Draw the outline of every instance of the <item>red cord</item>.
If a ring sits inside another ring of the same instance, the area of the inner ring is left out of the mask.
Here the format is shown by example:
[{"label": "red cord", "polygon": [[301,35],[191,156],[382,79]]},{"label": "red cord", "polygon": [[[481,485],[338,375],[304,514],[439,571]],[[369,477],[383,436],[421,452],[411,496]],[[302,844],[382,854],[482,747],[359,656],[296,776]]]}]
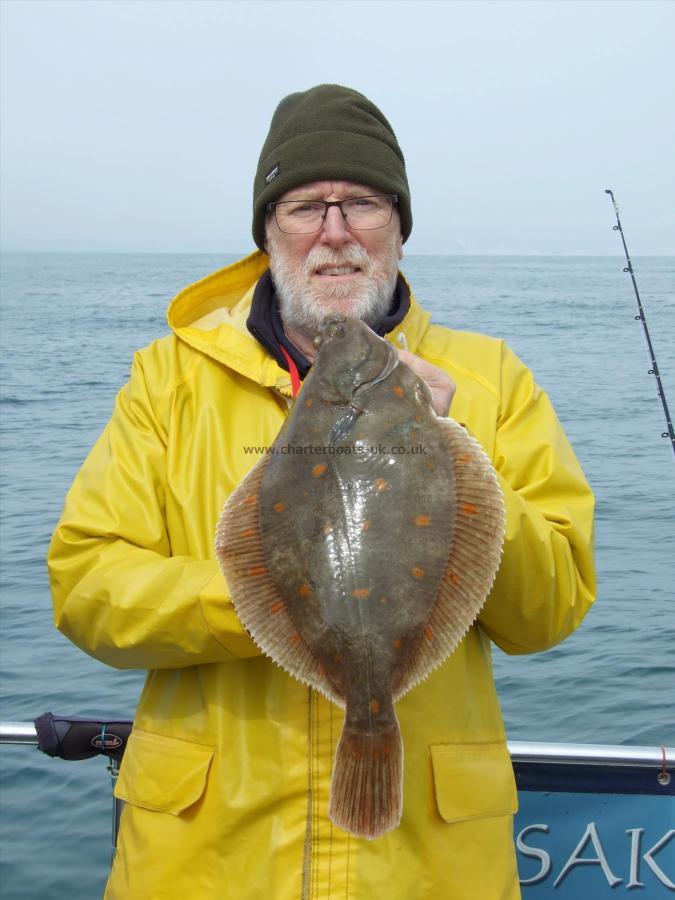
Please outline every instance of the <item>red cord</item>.
[{"label": "red cord", "polygon": [[292,394],[293,398],[297,397],[301,386],[301,382],[298,369],[292,358],[283,345],[279,345],[282,353],[284,356],[288,364],[291,381]]}]

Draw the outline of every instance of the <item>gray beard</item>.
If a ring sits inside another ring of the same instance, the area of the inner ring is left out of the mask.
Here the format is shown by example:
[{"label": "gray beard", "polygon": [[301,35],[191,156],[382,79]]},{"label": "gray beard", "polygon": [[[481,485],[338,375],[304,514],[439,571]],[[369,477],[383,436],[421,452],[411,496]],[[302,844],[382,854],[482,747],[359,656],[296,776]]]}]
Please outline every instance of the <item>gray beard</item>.
[{"label": "gray beard", "polygon": [[[291,328],[308,337],[314,337],[326,315],[337,313],[360,319],[373,327],[389,312],[398,274],[397,235],[392,242],[391,253],[384,253],[381,258],[371,257],[361,246],[353,245],[338,251],[328,247],[316,247],[311,250],[302,268],[292,263],[278,246],[273,236],[268,235],[267,245],[270,261],[270,270],[279,302],[281,317],[285,328]],[[358,267],[366,277],[363,284],[353,285],[342,281],[332,285],[328,281],[320,285],[311,285],[310,280],[314,271],[322,265],[350,266]]]}]

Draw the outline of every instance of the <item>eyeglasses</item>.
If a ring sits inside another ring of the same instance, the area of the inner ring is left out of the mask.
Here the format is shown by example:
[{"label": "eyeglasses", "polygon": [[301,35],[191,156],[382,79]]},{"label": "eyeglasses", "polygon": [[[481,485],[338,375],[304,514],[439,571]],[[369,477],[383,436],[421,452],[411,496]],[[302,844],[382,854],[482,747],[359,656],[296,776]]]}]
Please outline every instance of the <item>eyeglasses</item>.
[{"label": "eyeglasses", "polygon": [[387,226],[392,219],[393,207],[398,201],[398,196],[393,194],[357,197],[339,201],[303,200],[284,201],[269,203],[266,207],[267,212],[274,211],[278,227],[283,232],[289,234],[308,234],[320,230],[330,207],[338,207],[349,227],[355,230],[373,230]]}]

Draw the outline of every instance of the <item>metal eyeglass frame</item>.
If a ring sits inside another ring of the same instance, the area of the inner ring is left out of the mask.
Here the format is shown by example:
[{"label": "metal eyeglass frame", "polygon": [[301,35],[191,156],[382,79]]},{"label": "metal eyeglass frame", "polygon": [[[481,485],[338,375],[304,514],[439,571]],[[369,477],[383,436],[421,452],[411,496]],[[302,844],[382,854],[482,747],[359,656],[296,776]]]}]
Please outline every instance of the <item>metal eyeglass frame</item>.
[{"label": "metal eyeglass frame", "polygon": [[[398,204],[400,197],[396,194],[377,194],[375,195],[364,195],[356,197],[347,198],[340,201],[308,200],[304,201],[300,198],[293,200],[271,202],[266,205],[266,212],[270,212],[274,211],[276,223],[282,233],[289,234],[311,234],[320,231],[325,221],[329,207],[338,206],[344,220],[351,229],[360,231],[363,230],[377,230],[390,224],[393,214],[394,206]],[[296,202],[318,203],[323,204],[324,210],[320,224],[314,230],[303,232],[287,232],[282,229],[277,216],[276,209],[279,205],[286,203],[298,203]],[[342,207],[344,203],[352,202],[356,200],[367,199],[372,197],[385,198],[391,200],[390,216],[387,222],[373,227],[361,228],[351,224],[345,212]]]}]

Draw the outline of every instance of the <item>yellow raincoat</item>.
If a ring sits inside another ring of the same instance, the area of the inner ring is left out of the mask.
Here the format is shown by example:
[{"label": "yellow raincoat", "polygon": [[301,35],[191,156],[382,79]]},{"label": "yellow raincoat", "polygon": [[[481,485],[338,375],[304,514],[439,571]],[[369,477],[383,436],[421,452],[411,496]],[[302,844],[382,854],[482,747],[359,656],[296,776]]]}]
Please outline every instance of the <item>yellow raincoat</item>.
[{"label": "yellow raincoat", "polygon": [[404,333],[409,350],[448,372],[458,386],[451,413],[480,440],[498,470],[507,507],[507,535],[499,577],[478,621],[451,658],[397,704],[404,745],[404,806],[401,826],[375,841],[354,838],[332,825],[327,815],[332,760],[343,712],[262,656],[239,623],[214,556],[214,531],[225,500],[260,457],[246,448],[271,445],[288,411],[289,376],[246,331],[245,323],[255,283],[267,266],[266,255],[256,253],[180,292],[168,310],[172,333],[136,354],[129,383],[119,394],[111,420],[75,480],[48,554],[57,627],[88,653],[111,666],[149,670],[115,792],[125,801],[118,852],[105,896],[111,900],[291,900],[309,898],[505,900],[519,896],[511,827],[517,799],[491,667],[491,640],[510,654],[543,650],[570,635],[593,600],[592,495],[545,394],[534,383],[530,372],[501,341],[435,326],[412,297],[410,312],[389,339]]}]

